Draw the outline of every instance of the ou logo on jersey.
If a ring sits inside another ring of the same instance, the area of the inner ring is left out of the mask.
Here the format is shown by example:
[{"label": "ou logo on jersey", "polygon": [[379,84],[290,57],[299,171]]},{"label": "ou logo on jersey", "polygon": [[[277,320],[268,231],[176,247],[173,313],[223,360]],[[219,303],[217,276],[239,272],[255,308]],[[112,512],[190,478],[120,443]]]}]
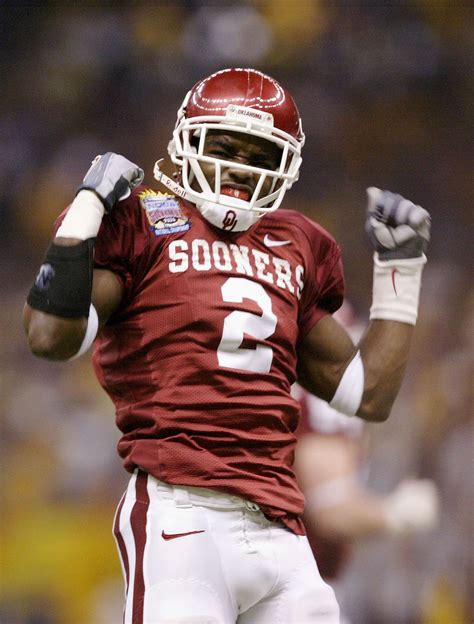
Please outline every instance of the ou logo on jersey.
[{"label": "ou logo on jersey", "polygon": [[228,210],[226,213],[224,218],[222,222],[222,227],[223,229],[231,231],[236,226],[237,222],[237,216],[234,210]]}]

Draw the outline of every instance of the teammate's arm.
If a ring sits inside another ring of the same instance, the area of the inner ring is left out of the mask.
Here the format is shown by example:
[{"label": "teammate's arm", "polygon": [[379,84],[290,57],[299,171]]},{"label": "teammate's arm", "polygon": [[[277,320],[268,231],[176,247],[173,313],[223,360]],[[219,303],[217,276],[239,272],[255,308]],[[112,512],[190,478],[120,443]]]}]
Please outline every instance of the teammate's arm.
[{"label": "teammate's arm", "polygon": [[31,351],[36,355],[49,359],[66,360],[85,352],[92,343],[98,332],[119,304],[122,296],[122,287],[116,276],[108,270],[93,270],[93,247],[105,212],[111,212],[117,202],[129,196],[132,189],[143,180],[144,173],[138,166],[122,156],[108,152],[94,160],[47,252],[46,257],[28,296],[23,315],[23,321]]},{"label": "teammate's arm", "polygon": [[438,518],[439,498],[436,486],[430,479],[405,479],[387,496],[370,490],[361,482],[359,474],[360,444],[358,440],[341,435],[332,435],[310,432],[299,438],[294,467],[301,488],[305,496],[305,510],[304,521],[310,535],[331,539],[352,539],[380,535],[402,535],[432,529]]},{"label": "teammate's arm", "polygon": [[305,525],[311,533],[329,539],[340,539],[355,538],[384,532],[386,524],[382,499],[363,488],[360,483],[358,474],[359,468],[359,441],[342,435],[329,435],[310,432],[299,437],[294,466],[299,484],[305,496]]},{"label": "teammate's arm", "polygon": [[298,380],[306,389],[329,402],[341,412],[371,421],[382,421],[387,419],[401,384],[407,361],[413,329],[416,322],[422,268],[426,261],[424,253],[429,238],[430,220],[427,211],[398,195],[371,187],[369,195],[367,230],[375,247],[373,299],[368,330],[355,348],[344,329],[329,316],[323,317],[312,329],[300,344],[298,355]]}]

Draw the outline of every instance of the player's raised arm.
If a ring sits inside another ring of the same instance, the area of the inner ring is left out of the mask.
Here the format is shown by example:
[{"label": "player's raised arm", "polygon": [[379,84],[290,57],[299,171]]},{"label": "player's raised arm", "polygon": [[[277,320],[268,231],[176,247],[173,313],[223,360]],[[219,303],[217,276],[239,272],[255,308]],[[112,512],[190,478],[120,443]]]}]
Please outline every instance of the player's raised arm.
[{"label": "player's raised arm", "polygon": [[109,152],[94,160],[49,248],[28,296],[23,315],[23,319],[30,349],[37,356],[51,359],[64,360],[81,355],[90,347],[99,329],[118,305],[121,297],[121,286],[111,271],[93,270],[93,254],[94,244],[105,212],[111,212],[117,202],[129,196],[132,189],[142,181],[144,176],[142,169],[122,156]]},{"label": "player's raised arm", "polygon": [[370,312],[370,321],[367,332],[355,348],[343,329],[329,316],[324,317],[306,336],[299,348],[298,381],[310,391],[331,403],[334,408],[348,415],[357,415],[368,421],[384,421],[388,416],[401,384],[408,356],[411,337],[417,317],[422,270],[426,260],[424,253],[429,240],[430,218],[426,210],[399,195],[372,187],[368,191],[369,200],[366,229],[375,248],[374,261],[373,300]]}]

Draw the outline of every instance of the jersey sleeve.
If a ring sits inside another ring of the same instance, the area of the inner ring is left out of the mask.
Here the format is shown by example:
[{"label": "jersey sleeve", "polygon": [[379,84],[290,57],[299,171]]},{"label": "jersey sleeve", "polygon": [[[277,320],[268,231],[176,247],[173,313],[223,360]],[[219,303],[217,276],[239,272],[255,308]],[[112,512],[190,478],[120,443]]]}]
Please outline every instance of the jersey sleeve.
[{"label": "jersey sleeve", "polygon": [[300,341],[325,314],[332,314],[341,307],[344,297],[344,278],[341,254],[341,250],[333,238],[324,230],[308,220],[304,231],[308,240],[307,265],[307,274],[300,304],[299,318],[298,320]]}]

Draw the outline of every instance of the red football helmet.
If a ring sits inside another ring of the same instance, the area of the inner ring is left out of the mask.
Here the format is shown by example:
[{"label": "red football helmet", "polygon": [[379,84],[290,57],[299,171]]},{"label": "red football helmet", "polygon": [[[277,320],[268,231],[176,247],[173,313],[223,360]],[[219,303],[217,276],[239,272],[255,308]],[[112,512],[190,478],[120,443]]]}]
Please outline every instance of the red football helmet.
[{"label": "red football helmet", "polygon": [[[188,93],[178,112],[177,122],[168,148],[172,161],[181,168],[182,195],[193,201],[209,221],[221,227],[228,210],[236,210],[241,222],[235,229],[247,229],[267,212],[275,211],[279,206],[285,193],[297,181],[301,162],[301,151],[305,139],[298,110],[290,94],[274,79],[256,70],[236,68],[221,70],[198,82]],[[203,155],[207,130],[233,131],[265,139],[277,145],[281,153],[280,165],[273,170]],[[221,168],[231,166],[260,176],[252,197],[245,201],[220,192]],[[215,183],[212,189],[200,166],[202,162],[211,163],[215,166]],[[272,179],[271,190],[266,194],[261,196],[262,187],[267,177]],[[154,172],[163,183],[163,176],[157,167]],[[199,190],[190,186],[195,181],[194,186],[200,186]]]}]

